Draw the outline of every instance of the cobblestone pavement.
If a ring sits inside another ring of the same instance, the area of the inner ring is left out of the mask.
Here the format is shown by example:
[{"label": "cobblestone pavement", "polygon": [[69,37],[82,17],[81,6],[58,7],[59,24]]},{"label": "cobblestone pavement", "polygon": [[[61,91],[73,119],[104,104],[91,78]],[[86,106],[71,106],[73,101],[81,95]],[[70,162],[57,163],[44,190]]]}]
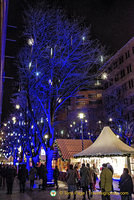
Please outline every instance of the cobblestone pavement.
[{"label": "cobblestone pavement", "polygon": [[[26,189],[25,193],[20,193],[19,190],[19,186],[17,178],[16,178],[14,182],[13,192],[12,195],[7,195],[6,192],[6,188],[0,188],[0,200],[66,200],[68,195],[67,192],[67,187],[65,183],[60,181],[59,182],[59,190],[56,191],[56,196],[54,197],[50,196],[50,192],[56,188],[52,187],[49,187],[44,191],[38,189],[38,180],[35,181],[35,186],[33,191],[30,191],[29,186],[29,180],[26,185]],[[96,190],[94,193],[93,198],[90,199],[92,200],[101,200],[101,195],[99,190]],[[115,192],[115,193],[111,195],[111,200],[121,200],[120,196],[118,192]],[[76,200],[82,200],[82,194],[81,190],[78,190],[76,196]],[[71,195],[71,199],[73,199],[73,195]],[[133,199],[134,200],[134,196]]]}]

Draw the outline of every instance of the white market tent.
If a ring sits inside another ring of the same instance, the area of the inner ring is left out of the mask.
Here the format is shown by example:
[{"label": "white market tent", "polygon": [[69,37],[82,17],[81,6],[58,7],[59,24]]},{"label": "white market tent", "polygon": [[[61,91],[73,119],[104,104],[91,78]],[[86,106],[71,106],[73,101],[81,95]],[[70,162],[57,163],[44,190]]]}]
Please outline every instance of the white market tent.
[{"label": "white market tent", "polygon": [[100,134],[94,143],[90,146],[81,152],[74,155],[75,158],[80,158],[97,157],[116,157],[120,156],[128,158],[127,159],[127,166],[131,174],[131,170],[130,157],[133,153],[134,155],[134,148],[133,148],[129,146],[123,142],[118,138],[117,137],[110,128],[110,127],[106,126],[108,127],[104,127]]},{"label": "white market tent", "polygon": [[134,154],[134,148],[133,148],[129,146],[123,142],[118,138],[117,137],[110,128],[110,127],[106,126],[108,127],[104,127],[102,131],[99,136],[93,144],[86,149],[81,152],[74,155],[74,157],[93,157],[110,156],[131,156],[129,155]]}]

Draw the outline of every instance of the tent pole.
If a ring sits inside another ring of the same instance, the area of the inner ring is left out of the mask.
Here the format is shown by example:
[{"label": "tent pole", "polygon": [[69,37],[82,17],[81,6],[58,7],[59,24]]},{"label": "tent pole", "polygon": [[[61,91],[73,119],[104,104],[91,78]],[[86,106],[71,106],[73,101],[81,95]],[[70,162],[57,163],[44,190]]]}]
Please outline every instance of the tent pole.
[{"label": "tent pole", "polygon": [[130,159],[130,155],[127,155],[127,164],[129,172],[130,176],[131,174],[131,170]]}]

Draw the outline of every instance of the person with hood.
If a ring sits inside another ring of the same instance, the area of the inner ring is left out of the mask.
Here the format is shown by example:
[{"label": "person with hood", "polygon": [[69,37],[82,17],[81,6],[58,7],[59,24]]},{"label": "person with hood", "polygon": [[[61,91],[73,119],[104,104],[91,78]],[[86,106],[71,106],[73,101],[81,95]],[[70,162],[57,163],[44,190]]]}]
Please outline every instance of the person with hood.
[{"label": "person with hood", "polygon": [[110,200],[110,193],[112,190],[112,174],[111,170],[107,168],[107,164],[103,164],[102,167],[102,171],[100,175],[100,184],[102,195],[102,200]]},{"label": "person with hood", "polygon": [[77,187],[76,187],[77,173],[75,169],[73,169],[73,165],[71,163],[67,172],[67,176],[66,176],[68,187],[68,199],[70,199],[70,193],[73,191],[74,196],[74,200],[76,199],[76,191]]},{"label": "person with hood", "polygon": [[133,186],[133,184],[131,176],[130,177],[129,172],[127,168],[124,168],[123,173],[120,178],[119,184],[121,197],[121,200],[132,200]]},{"label": "person with hood", "polygon": [[81,180],[81,185],[83,193],[83,200],[87,199],[85,198],[86,194],[87,191],[88,200],[89,199],[90,199],[88,186],[89,182],[89,170],[85,165],[83,162],[81,169],[80,170],[80,175],[81,179],[80,182]]}]

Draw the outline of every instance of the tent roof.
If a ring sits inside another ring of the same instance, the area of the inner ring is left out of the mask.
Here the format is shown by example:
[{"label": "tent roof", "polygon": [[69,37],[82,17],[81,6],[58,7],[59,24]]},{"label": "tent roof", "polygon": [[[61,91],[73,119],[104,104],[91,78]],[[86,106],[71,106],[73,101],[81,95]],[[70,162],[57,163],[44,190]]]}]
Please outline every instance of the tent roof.
[{"label": "tent roof", "polygon": [[110,127],[106,126],[108,127],[104,127],[101,133],[94,143],[86,149],[79,153],[74,155],[74,157],[93,157],[110,156],[120,156],[134,154],[134,148],[133,148],[129,146],[123,142],[118,138],[117,137],[110,128]]},{"label": "tent roof", "polygon": [[[82,149],[82,140],[80,139],[56,139],[56,143],[61,153],[63,159],[66,160],[74,157],[73,156],[73,155],[81,151]],[[83,140],[84,145],[84,149],[85,149],[91,145],[92,143],[92,141],[90,140]]]}]

